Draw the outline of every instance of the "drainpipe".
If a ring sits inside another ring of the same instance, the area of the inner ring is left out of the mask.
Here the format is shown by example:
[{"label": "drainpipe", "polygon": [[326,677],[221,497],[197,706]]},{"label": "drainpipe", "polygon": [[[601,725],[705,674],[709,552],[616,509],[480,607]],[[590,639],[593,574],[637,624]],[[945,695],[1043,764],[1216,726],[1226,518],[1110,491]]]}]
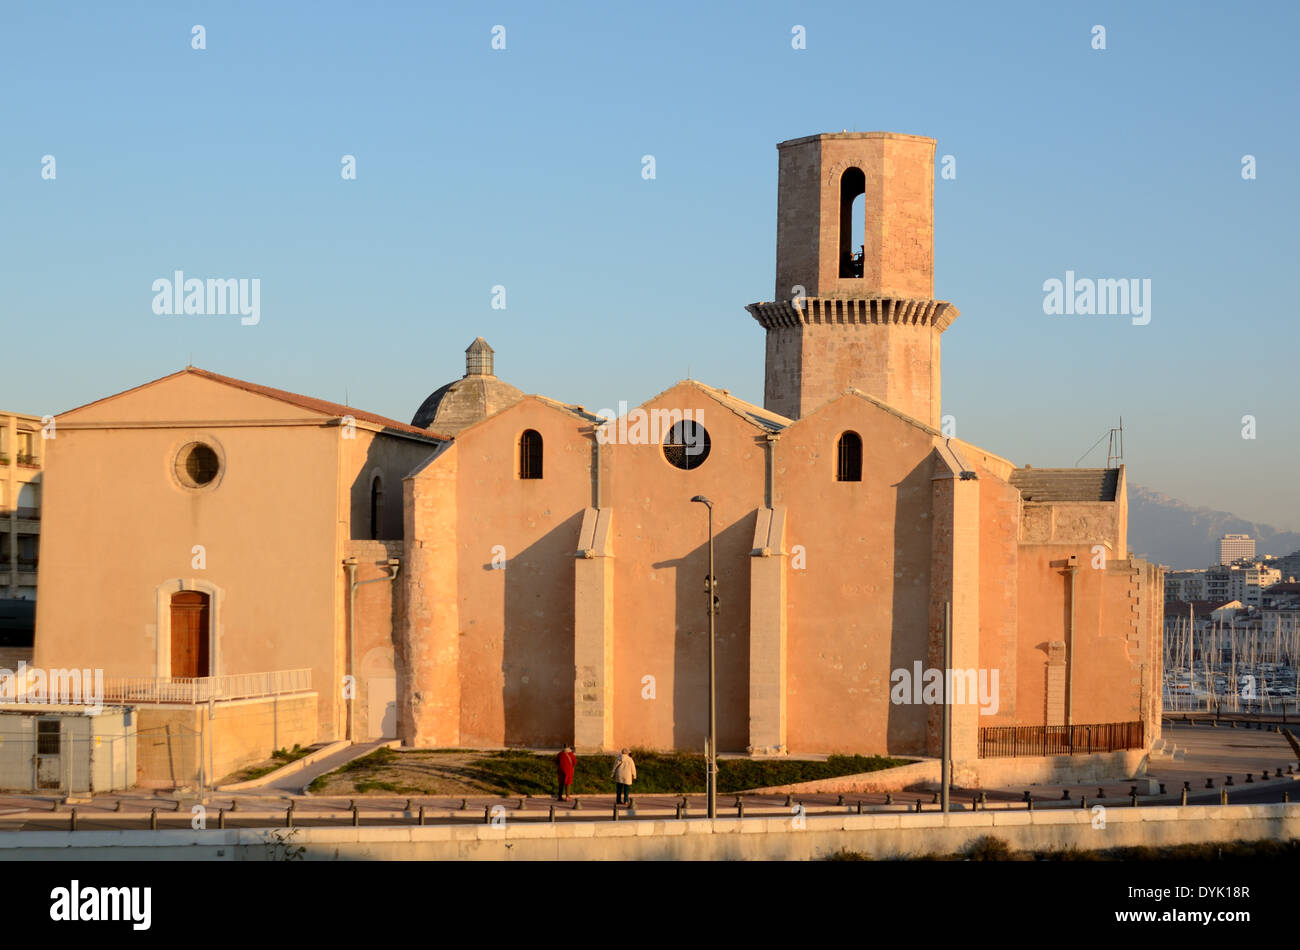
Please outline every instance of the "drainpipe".
[{"label": "drainpipe", "polygon": [[1072,709],[1073,693],[1073,674],[1074,670],[1073,653],[1075,634],[1075,600],[1078,560],[1076,555],[1071,555],[1068,559],[1066,570],[1070,579],[1070,591],[1069,624],[1067,647],[1067,692],[1065,714],[1067,727],[1073,725]]},{"label": "drainpipe", "polygon": [[355,696],[358,684],[355,667],[355,600],[358,587],[368,584],[396,580],[400,567],[400,558],[388,558],[385,565],[391,569],[391,574],[365,581],[356,581],[358,563],[355,556],[350,556],[342,562],[349,576],[349,620],[348,624],[349,642],[348,673],[352,678],[352,694],[348,700],[348,716],[346,738],[355,743]]},{"label": "drainpipe", "polygon": [[765,481],[766,507],[770,509],[774,507],[774,464],[775,446],[779,436],[770,432],[766,437],[766,477]]}]

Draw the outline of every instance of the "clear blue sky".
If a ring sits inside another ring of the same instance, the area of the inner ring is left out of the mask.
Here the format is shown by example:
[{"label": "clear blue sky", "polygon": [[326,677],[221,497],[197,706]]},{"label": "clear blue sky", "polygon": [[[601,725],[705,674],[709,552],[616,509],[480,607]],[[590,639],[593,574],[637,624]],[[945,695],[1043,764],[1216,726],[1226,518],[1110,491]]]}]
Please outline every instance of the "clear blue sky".
[{"label": "clear blue sky", "polygon": [[[764,334],[742,307],[773,296],[777,141],[828,130],[887,130],[932,136],[956,161],[957,179],[936,181],[936,293],[963,311],[943,340],[944,412],[956,416],[959,435],[1025,465],[1070,465],[1123,413],[1131,481],[1198,503],[1298,530],[1300,497],[1294,490],[1300,434],[1293,279],[1300,175],[1294,4],[1098,3],[1077,4],[673,3],[13,3],[0,5],[0,315],[4,350],[0,408],[44,414],[69,408],[194,364],[220,372],[409,419],[427,393],[463,372],[463,348],[481,334],[496,348],[498,374],[524,389],[597,408],[642,402],[687,374],[761,403]],[[261,278],[261,324],[242,327],[237,317],[155,316],[151,283],[180,269],[190,276]],[[1152,279],[1152,321],[1042,314],[1043,282],[1069,269],[1081,276]],[[1258,439],[1241,439],[1241,416],[1257,416]],[[340,178],[342,155],[356,155],[357,180]],[[1244,154],[1256,155],[1258,179],[1241,179]],[[1090,48],[1093,25],[1106,26],[1106,51]],[[205,26],[207,50],[191,49],[192,25]],[[807,50],[791,49],[792,26],[806,27]],[[642,180],[642,155],[655,155],[657,179]],[[507,310],[490,308],[496,284],[507,287]],[[490,49],[495,24],[506,26],[506,50]],[[40,177],[45,154],[56,156],[56,180]],[[1105,463],[1104,443],[1083,464]]]}]

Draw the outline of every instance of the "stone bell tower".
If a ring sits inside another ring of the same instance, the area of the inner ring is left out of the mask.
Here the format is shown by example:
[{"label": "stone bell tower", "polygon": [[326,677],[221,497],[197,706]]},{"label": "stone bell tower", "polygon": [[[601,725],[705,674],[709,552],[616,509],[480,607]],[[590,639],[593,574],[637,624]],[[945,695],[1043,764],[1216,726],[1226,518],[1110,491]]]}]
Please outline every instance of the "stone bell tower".
[{"label": "stone bell tower", "polygon": [[776,288],[774,302],[754,303],[746,308],[766,330],[765,408],[798,419],[852,386],[937,429],[940,422],[940,335],[959,313],[950,303],[933,299],[933,231],[934,139],[886,132],[848,132],[805,137],[779,143]]}]

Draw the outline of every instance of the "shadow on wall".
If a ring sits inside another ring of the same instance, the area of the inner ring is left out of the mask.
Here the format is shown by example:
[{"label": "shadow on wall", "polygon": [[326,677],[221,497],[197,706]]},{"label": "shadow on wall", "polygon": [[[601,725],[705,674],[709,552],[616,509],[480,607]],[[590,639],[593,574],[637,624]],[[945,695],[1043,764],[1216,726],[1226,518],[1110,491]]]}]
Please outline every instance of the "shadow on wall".
[{"label": "shadow on wall", "polygon": [[[941,707],[893,703],[889,697],[893,670],[906,669],[910,679],[916,660],[926,668],[943,664],[941,651],[936,662],[931,650],[931,627],[930,608],[933,554],[933,488],[934,456],[931,452],[903,480],[892,487],[896,493],[892,559],[893,569],[890,639],[890,669],[883,672],[887,749],[888,753],[926,754],[931,723],[937,736],[940,729]],[[942,627],[936,645],[942,650]]]},{"label": "shadow on wall", "polygon": [[[403,461],[403,457],[392,444],[395,440],[375,436],[367,448],[366,458],[350,488],[349,497],[350,527],[349,536],[351,540],[401,540],[404,534],[402,478],[418,463]],[[432,455],[435,447],[429,445],[427,454]]]},{"label": "shadow on wall", "polygon": [[[730,526],[718,531],[715,513],[714,557],[721,611],[715,620],[716,715],[719,753],[744,753],[749,743],[749,610],[750,560],[758,509],[753,509]],[[655,569],[676,568],[673,697],[673,746],[680,751],[703,752],[707,734],[708,712],[708,595],[704,587],[708,569],[708,544],[707,539],[679,558],[654,564]],[[708,511],[698,505],[699,531],[704,533]],[[697,529],[673,529],[678,538]]]},{"label": "shadow on wall", "polygon": [[573,742],[574,720],[574,609],[575,557],[583,515],[578,512],[505,562],[504,626],[502,640],[502,695],[505,745],[552,747]]}]

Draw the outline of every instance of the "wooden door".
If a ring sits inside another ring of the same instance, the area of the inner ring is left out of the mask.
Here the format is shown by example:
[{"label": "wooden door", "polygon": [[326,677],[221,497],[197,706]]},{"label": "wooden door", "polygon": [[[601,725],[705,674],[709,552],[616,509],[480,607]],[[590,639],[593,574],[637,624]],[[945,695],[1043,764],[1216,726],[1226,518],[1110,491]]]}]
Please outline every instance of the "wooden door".
[{"label": "wooden door", "polygon": [[209,599],[207,594],[194,591],[180,591],[171,596],[171,677],[205,677],[209,675]]}]

